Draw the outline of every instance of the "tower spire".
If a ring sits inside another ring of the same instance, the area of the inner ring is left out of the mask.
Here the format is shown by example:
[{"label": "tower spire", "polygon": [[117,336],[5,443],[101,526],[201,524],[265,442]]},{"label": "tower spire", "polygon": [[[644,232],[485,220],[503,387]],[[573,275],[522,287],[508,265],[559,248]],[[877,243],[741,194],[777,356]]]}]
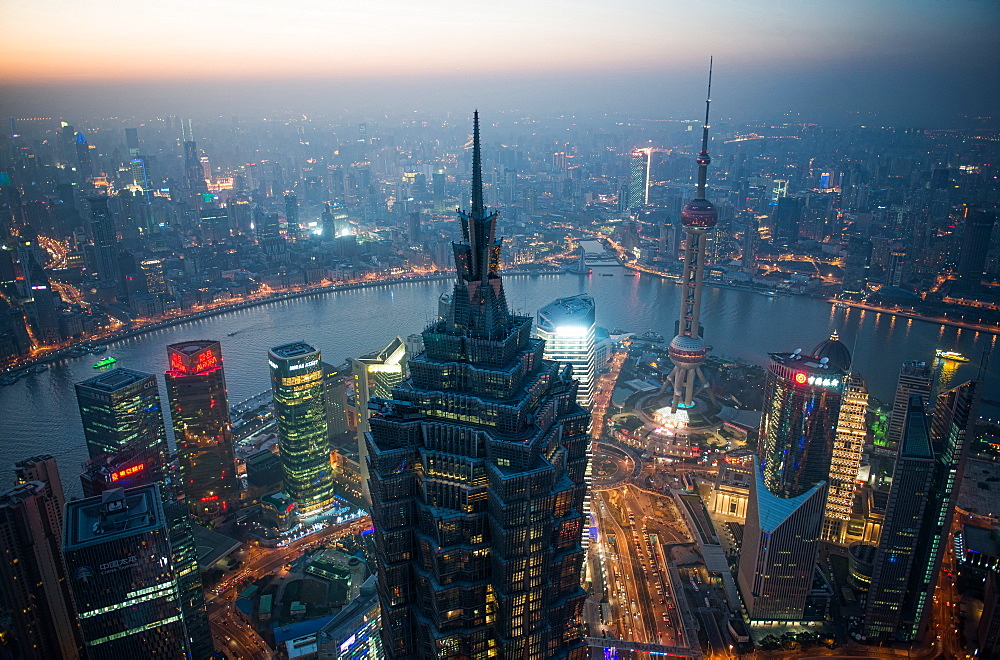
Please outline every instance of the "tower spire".
[{"label": "tower spire", "polygon": [[480,139],[478,109],[474,113],[473,157],[472,190],[472,204],[470,216],[475,220],[483,220],[485,217],[485,209],[483,201],[483,192]]},{"label": "tower spire", "polygon": [[697,158],[697,162],[699,167],[696,199],[705,199],[707,179],[707,168],[711,161],[708,151],[709,127],[709,114],[711,99],[711,86],[713,63],[714,57],[710,57],[710,66],[708,80],[708,84],[705,119],[703,127],[702,148]]}]

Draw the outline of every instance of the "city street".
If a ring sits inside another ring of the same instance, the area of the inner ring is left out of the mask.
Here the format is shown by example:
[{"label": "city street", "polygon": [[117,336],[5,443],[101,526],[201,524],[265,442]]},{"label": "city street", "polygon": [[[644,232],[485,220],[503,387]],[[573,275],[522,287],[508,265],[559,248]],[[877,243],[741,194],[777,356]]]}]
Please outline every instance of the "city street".
[{"label": "city street", "polygon": [[274,655],[261,638],[236,612],[234,605],[239,594],[245,586],[264,576],[284,572],[282,567],[301,556],[305,552],[324,544],[333,537],[338,537],[348,533],[359,533],[372,525],[368,515],[343,524],[330,526],[317,533],[297,540],[284,547],[274,548],[265,548],[255,544],[250,547],[240,570],[217,585],[212,591],[206,592],[207,607],[213,638],[217,649],[234,660],[270,660]]}]

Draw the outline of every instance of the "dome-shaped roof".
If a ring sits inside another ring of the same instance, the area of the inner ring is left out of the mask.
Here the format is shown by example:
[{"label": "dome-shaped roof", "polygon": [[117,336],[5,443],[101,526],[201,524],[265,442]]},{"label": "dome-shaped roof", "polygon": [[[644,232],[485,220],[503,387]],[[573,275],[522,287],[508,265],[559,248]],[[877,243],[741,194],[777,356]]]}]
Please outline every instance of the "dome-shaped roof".
[{"label": "dome-shaped roof", "polygon": [[835,329],[830,338],[818,344],[813,350],[812,355],[817,358],[828,358],[828,363],[831,367],[838,368],[844,371],[849,371],[852,361],[852,357],[848,348],[839,339],[838,333]]}]

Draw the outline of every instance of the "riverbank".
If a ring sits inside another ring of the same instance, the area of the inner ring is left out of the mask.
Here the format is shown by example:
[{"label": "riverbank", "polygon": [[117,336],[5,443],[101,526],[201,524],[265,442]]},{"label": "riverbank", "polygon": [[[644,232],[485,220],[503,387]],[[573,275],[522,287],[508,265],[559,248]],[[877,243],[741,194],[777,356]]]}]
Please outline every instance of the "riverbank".
[{"label": "riverbank", "polygon": [[[453,274],[398,278],[339,284],[333,284],[293,291],[279,292],[268,295],[177,315],[95,337],[90,337],[42,355],[24,360],[1,371],[0,373],[18,372],[38,364],[54,363],[60,360],[82,357],[91,353],[75,353],[81,349],[103,344],[110,344],[164,328],[200,319],[240,310],[298,298],[325,295],[329,293],[405,283],[414,283],[453,279]],[[527,272],[511,274],[534,274]]]},{"label": "riverbank", "polygon": [[[240,310],[304,297],[325,295],[330,293],[398,284],[450,280],[454,279],[454,274],[441,274],[410,277],[401,277],[367,281],[324,285],[292,291],[277,292],[268,295],[177,315],[95,337],[90,337],[36,357],[27,359],[0,371],[0,374],[18,372],[38,364],[49,364],[65,359],[71,359],[90,354],[89,352],[77,353],[80,349],[114,343],[160,329],[200,319]],[[554,275],[562,274],[561,270],[523,270],[503,271],[506,277]]]},{"label": "riverbank", "polygon": [[922,321],[934,324],[972,330],[996,335],[1000,335],[1000,327],[995,325],[979,324],[953,320],[940,317],[930,317],[911,312],[889,309],[863,303],[835,299],[831,299],[827,301],[838,307],[855,308],[898,317]]}]

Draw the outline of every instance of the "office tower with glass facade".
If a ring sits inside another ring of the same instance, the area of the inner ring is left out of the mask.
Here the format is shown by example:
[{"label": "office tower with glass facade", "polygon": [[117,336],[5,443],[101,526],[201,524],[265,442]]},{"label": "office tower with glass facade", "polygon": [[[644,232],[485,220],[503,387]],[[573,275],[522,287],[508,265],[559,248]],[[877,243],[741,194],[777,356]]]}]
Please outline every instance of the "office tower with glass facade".
[{"label": "office tower with glass facade", "polygon": [[165,373],[165,382],[181,470],[181,486],[191,513],[201,520],[208,521],[221,517],[233,508],[239,497],[239,492],[221,347],[219,341],[188,341],[167,346],[169,368]]},{"label": "office tower with glass facade", "polygon": [[334,492],[324,397],[324,380],[320,351],[303,342],[295,342],[272,348],[268,354],[275,411],[284,476],[284,490],[296,502],[300,518],[324,512],[333,503]]},{"label": "office tower with glass facade", "polygon": [[588,409],[592,402],[596,369],[594,348],[596,323],[594,298],[581,293],[580,295],[555,300],[538,311],[536,330],[538,337],[546,343],[543,358],[572,366],[573,377],[579,382],[577,402]]},{"label": "office tower with glass facade", "polygon": [[[935,463],[929,430],[924,412],[924,402],[918,394],[912,394],[907,408],[896,460],[893,484],[890,490],[885,519],[874,560],[872,577],[865,613],[865,634],[875,639],[894,637],[901,626],[905,617],[903,604],[909,599],[911,588],[918,586],[910,583],[921,573],[914,566],[917,547],[923,543],[920,537],[928,509],[935,468]],[[910,621],[904,625],[912,626],[914,622]]]},{"label": "office tower with glass facade", "polygon": [[578,626],[585,594],[580,585],[589,413],[576,402],[577,386],[570,368],[543,359],[544,342],[530,336],[532,318],[510,313],[500,275],[501,241],[495,237],[497,213],[487,214],[483,203],[478,114],[474,126],[472,207],[469,213],[459,212],[463,237],[454,246],[457,275],[452,300],[445,317],[423,330],[424,352],[409,361],[409,377],[393,388],[389,399],[371,399],[370,431],[366,433],[384,653],[397,660],[426,658],[483,660],[487,658],[530,660],[589,657]]},{"label": "office tower with glass facade", "polygon": [[119,287],[120,271],[118,260],[118,239],[113,217],[109,208],[109,201],[107,196],[100,196],[88,198],[91,211],[91,221],[90,226],[94,249],[94,262],[90,264],[94,279],[103,287]]},{"label": "office tower with glass facade", "polygon": [[867,431],[868,390],[864,378],[852,370],[852,358],[849,350],[839,339],[838,333],[834,331],[830,338],[816,346],[812,352],[814,357],[827,359],[829,365],[848,373],[844,382],[843,396],[836,428],[836,436],[832,453],[822,533],[822,539],[844,544],[853,508],[854,499]]},{"label": "office tower with glass facade", "polygon": [[887,449],[894,454],[902,437],[903,428],[912,395],[916,394],[920,396],[924,404],[925,410],[929,404],[933,380],[932,370],[926,362],[920,361],[907,361],[902,364],[899,375],[887,435]]},{"label": "office tower with glass facade", "polygon": [[76,391],[88,451],[91,458],[96,458],[105,453],[114,453],[135,441],[157,448],[165,463],[168,454],[164,424],[156,379],[153,375],[126,369],[118,368],[77,384]]},{"label": "office tower with glass facade", "polygon": [[365,500],[369,501],[367,486],[368,473],[366,444],[364,438],[369,429],[368,422],[371,412],[366,404],[371,397],[389,398],[392,389],[402,381],[406,373],[406,342],[400,337],[396,337],[382,350],[357,358],[349,359],[353,379],[354,405],[357,415],[357,431],[359,460],[361,468],[362,488]]},{"label": "office tower with glass facade", "polygon": [[816,557],[844,387],[847,374],[830,364],[829,359],[795,353],[772,354],[765,381],[764,406],[744,534],[739,562],[738,581],[743,601],[751,621],[799,621],[818,614],[807,611],[807,601],[812,588]]},{"label": "office tower with glass facade", "polygon": [[650,178],[650,162],[652,150],[648,148],[634,150],[631,155],[628,211],[633,215],[638,214],[644,206],[648,204],[648,194]]},{"label": "office tower with glass facade", "polygon": [[323,361],[324,385],[324,397],[329,437],[333,438],[348,432],[347,410],[348,382],[350,375],[348,366],[335,367]]},{"label": "office tower with glass facade", "polygon": [[158,484],[131,489],[108,490],[100,496],[67,503],[63,539],[63,552],[87,658],[94,660],[119,660],[130,657],[202,657],[192,651],[183,609],[178,573],[173,561],[169,525]]},{"label": "office tower with glass facade", "polygon": [[15,656],[31,660],[70,659],[80,657],[81,644],[61,551],[62,504],[51,486],[59,484],[58,473],[49,473],[51,482],[32,480],[21,483],[0,496],[0,588],[9,612]]},{"label": "office tower with glass facade", "polygon": [[865,634],[872,640],[895,639],[909,641],[921,639],[953,525],[956,500],[964,472],[969,443],[976,420],[982,386],[980,382],[971,381],[939,394],[930,423],[929,442],[923,439],[927,433],[923,398],[918,394],[912,395],[904,425],[885,521],[879,546],[865,618]]}]

